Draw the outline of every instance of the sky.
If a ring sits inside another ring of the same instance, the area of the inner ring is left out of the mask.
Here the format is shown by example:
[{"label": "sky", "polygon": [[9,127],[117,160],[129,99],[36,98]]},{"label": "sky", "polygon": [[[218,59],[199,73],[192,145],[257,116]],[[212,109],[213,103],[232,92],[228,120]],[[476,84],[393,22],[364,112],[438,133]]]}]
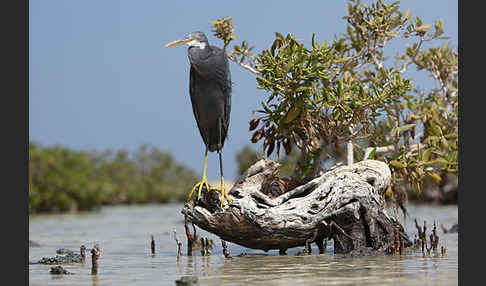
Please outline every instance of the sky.
[{"label": "sky", "polygon": [[[343,17],[347,12],[346,1],[166,1],[146,0],[140,1],[118,0],[29,0],[29,139],[46,146],[57,144],[77,150],[135,150],[145,143],[171,153],[177,161],[202,174],[205,147],[200,136],[192,111],[189,94],[189,64],[186,46],[164,48],[165,44],[195,31],[205,32],[211,45],[222,46],[222,42],[212,35],[210,21],[229,16],[233,18],[237,44],[246,39],[258,52],[271,46],[276,31],[286,36],[289,32],[309,45],[314,31],[319,42],[332,40],[334,36],[344,32],[346,27]],[[237,174],[236,153],[250,143],[251,134],[247,124],[253,118],[252,111],[259,108],[267,93],[256,88],[256,76],[234,63],[230,63],[233,83],[232,106],[229,134],[223,152],[225,178],[233,179]],[[433,43],[437,46],[446,43],[458,49],[458,2],[450,0],[403,0],[400,5],[403,13],[409,9],[426,24],[442,18],[445,34],[451,39]],[[210,152],[208,164],[208,178],[213,181],[219,178],[218,154]],[[424,72],[410,71],[418,86],[427,89],[435,84]],[[403,51],[403,43],[391,47]],[[261,151],[261,144],[252,144],[255,149]]]}]

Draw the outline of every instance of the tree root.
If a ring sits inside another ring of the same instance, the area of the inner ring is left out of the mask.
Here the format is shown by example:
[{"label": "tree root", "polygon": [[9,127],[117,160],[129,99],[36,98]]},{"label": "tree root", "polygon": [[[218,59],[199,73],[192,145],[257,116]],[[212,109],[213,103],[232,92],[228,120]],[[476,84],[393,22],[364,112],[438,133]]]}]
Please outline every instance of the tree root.
[{"label": "tree root", "polygon": [[269,159],[262,159],[249,168],[243,175],[238,178],[229,193],[232,203],[224,202],[221,209],[218,193],[205,190],[204,188],[200,200],[187,202],[181,210],[194,224],[205,230],[217,235],[223,240],[254,249],[268,250],[277,249],[284,255],[286,249],[299,246],[308,246],[312,241],[316,243],[321,254],[325,252],[324,240],[334,239],[334,253],[346,253],[362,247],[370,247],[374,249],[384,248],[394,242],[394,230],[397,226],[406,247],[412,244],[398,221],[386,213],[385,192],[391,182],[391,174],[387,165],[383,162],[372,160],[361,161],[350,166],[342,166],[327,172],[303,185],[271,192],[272,196],[267,195],[263,187],[290,185],[278,183],[283,180],[278,176],[279,164]]}]

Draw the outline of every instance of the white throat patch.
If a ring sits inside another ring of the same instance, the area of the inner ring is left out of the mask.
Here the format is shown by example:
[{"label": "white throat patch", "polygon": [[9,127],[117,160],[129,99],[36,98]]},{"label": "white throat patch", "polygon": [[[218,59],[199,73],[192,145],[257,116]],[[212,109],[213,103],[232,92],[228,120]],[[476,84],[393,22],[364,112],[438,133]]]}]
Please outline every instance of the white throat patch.
[{"label": "white throat patch", "polygon": [[192,40],[188,42],[185,44],[191,47],[197,47],[201,49],[205,49],[206,47],[206,43],[195,40]]}]

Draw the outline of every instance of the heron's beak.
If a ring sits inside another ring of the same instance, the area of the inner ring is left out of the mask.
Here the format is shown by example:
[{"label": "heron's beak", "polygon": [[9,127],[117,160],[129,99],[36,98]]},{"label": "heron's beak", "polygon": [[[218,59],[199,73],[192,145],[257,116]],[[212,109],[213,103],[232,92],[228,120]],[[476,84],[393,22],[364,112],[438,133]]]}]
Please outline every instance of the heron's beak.
[{"label": "heron's beak", "polygon": [[164,47],[168,47],[184,44],[190,41],[191,41],[191,39],[185,38],[183,39],[177,40],[169,43],[165,45],[167,46]]}]

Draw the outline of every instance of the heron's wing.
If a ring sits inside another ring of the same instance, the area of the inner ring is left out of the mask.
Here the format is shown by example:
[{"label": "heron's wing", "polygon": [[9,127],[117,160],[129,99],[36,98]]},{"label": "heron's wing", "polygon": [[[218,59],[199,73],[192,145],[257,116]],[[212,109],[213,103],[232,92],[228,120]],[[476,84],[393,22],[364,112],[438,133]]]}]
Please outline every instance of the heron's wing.
[{"label": "heron's wing", "polygon": [[221,134],[223,143],[226,138],[228,133],[230,117],[231,107],[232,86],[230,69],[229,62],[224,50],[210,45],[211,53],[206,62],[208,68],[211,72],[209,73],[213,80],[217,82],[222,92],[224,105],[223,110],[221,121]]},{"label": "heron's wing", "polygon": [[229,63],[223,51],[219,48],[211,47],[210,53],[203,56],[197,54],[197,50],[190,54],[191,65],[190,76],[190,92],[194,115],[195,115],[199,130],[206,145],[212,151],[221,149],[227,136],[228,131],[231,107],[231,77],[229,67]]},{"label": "heron's wing", "polygon": [[227,57],[224,55],[225,66],[226,66],[224,74],[224,82],[221,83],[224,96],[224,113],[222,125],[222,134],[223,138],[226,138],[228,133],[230,117],[231,107],[232,88],[231,75],[230,71],[229,64]]},{"label": "heron's wing", "polygon": [[198,91],[199,93],[197,86],[199,86],[200,77],[197,72],[191,64],[190,73],[190,94],[193,111],[200,133],[206,146],[208,146],[208,135],[206,131],[204,129],[201,124],[201,114],[199,108],[199,104],[197,103]]}]

